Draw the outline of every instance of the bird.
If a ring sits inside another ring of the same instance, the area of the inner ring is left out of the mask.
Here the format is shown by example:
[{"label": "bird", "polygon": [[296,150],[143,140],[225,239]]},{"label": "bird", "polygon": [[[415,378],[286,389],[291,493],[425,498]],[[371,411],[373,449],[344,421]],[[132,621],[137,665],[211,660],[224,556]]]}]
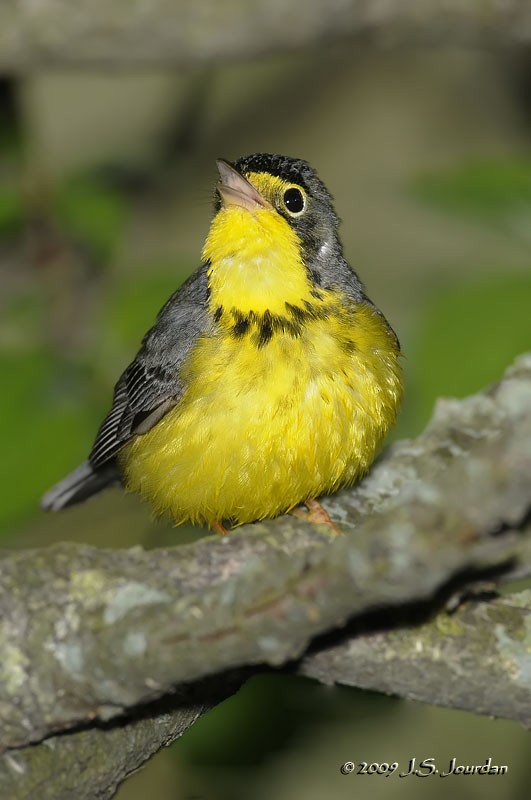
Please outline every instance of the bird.
[{"label": "bird", "polygon": [[117,483],[147,501],[156,516],[169,516],[176,526],[184,522],[203,525],[222,534],[230,527],[292,513],[337,529],[319,499],[355,482],[369,470],[391,425],[395,422],[403,392],[400,345],[396,334],[378,307],[369,299],[360,278],[344,257],[333,199],[316,172],[304,159],[258,152],[232,162],[219,158],[214,214],[202,253],[201,265],[167,301],[143,339],[139,351],[116,383],[111,409],[102,422],[87,460],[42,497],[42,509],[55,511],[82,501]]}]

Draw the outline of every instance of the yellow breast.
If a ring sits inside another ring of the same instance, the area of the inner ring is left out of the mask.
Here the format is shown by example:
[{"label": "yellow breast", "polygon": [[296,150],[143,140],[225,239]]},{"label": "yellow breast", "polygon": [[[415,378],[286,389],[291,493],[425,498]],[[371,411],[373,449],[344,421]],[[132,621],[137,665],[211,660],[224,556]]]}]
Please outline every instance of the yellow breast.
[{"label": "yellow breast", "polygon": [[119,456],[127,489],[142,494],[158,513],[169,512],[177,524],[186,520],[210,524],[224,520],[240,523],[276,516],[300,503],[351,483],[368,469],[390,425],[394,422],[402,391],[397,339],[381,314],[370,304],[358,303],[339,293],[314,289],[300,255],[297,236],[277,213],[263,210],[254,215],[240,209],[222,209],[214,220],[203,253],[209,261],[210,312],[217,326],[209,335],[199,338],[181,376],[186,389],[178,404],[150,431],[133,439]]},{"label": "yellow breast", "polygon": [[146,434],[138,437],[125,449],[122,458],[127,488],[146,497],[158,513],[169,512],[177,523],[187,520],[209,524],[225,519],[240,523],[274,516],[311,497],[318,497],[353,481],[368,469],[390,425],[394,422],[401,392],[401,383],[396,348],[384,321],[372,308],[364,306],[309,324],[302,335],[295,339],[288,333],[275,333],[267,345],[258,350],[249,339],[237,340],[228,336],[200,340],[188,367],[189,387],[179,404]]}]

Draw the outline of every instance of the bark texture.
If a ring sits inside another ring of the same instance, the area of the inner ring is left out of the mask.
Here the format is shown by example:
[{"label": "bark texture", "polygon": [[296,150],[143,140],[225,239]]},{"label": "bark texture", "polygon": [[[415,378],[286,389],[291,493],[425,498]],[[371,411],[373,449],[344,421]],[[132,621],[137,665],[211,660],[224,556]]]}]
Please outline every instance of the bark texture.
[{"label": "bark texture", "polygon": [[288,4],[281,0],[200,0],[76,0],[5,0],[0,5],[0,69],[18,71],[44,66],[92,66],[96,67],[169,66],[190,67],[312,45],[347,37],[382,46],[398,44],[434,44],[476,46],[511,46],[531,42],[531,7],[528,0],[440,0],[312,0],[293,0]]},{"label": "bark texture", "polygon": [[359,486],[330,498],[325,504],[344,537],[288,516],[239,529],[224,538],[209,537],[194,544],[163,550],[101,550],[73,543],[0,555],[0,748],[0,796],[21,797],[69,797],[82,764],[92,797],[111,797],[117,783],[162,745],[178,737],[198,715],[239,687],[249,669],[283,666],[327,683],[338,682],[397,694],[401,696],[531,722],[531,594],[526,591],[490,600],[473,598],[450,616],[443,606],[450,595],[482,579],[531,575],[531,353],[520,357],[497,385],[464,400],[440,400],[426,430],[415,440],[395,443]]}]

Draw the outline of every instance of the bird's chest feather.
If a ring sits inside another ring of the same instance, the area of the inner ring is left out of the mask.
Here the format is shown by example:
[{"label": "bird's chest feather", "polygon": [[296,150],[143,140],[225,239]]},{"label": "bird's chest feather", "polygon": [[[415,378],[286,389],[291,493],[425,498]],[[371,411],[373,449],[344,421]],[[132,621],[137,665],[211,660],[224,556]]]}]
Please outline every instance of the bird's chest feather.
[{"label": "bird's chest feather", "polygon": [[273,316],[228,315],[220,324],[220,333],[200,340],[184,372],[187,389],[178,405],[148,433],[133,440],[125,462],[128,484],[137,491],[152,494],[155,486],[161,511],[170,508],[177,520],[179,516],[211,521],[214,508],[241,522],[284,511],[306,497],[319,495],[352,480],[365,471],[396,412],[399,395],[398,367],[384,326],[377,337],[361,328],[374,327],[379,331],[383,321],[367,308],[343,311],[331,308],[319,318],[306,319],[299,313],[284,319]]}]

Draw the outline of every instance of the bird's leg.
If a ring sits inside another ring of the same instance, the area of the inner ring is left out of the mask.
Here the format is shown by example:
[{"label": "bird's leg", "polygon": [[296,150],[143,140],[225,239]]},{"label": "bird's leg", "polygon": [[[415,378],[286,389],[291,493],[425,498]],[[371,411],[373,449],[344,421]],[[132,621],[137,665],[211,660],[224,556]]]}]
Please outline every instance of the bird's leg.
[{"label": "bird's leg", "polygon": [[343,534],[343,532],[331,519],[325,508],[314,498],[309,498],[304,502],[309,511],[308,520],[315,524],[322,524],[326,525],[332,529],[335,534]]},{"label": "bird's leg", "polygon": [[308,498],[304,504],[308,510],[306,513],[300,506],[291,510],[289,513],[296,517],[313,524],[322,524],[327,526],[336,534],[343,534],[343,532],[331,519],[327,511],[315,498]]},{"label": "bird's leg", "polygon": [[228,530],[224,527],[222,523],[218,521],[214,521],[211,525],[212,530],[218,533],[223,536],[225,536],[228,534]]}]

